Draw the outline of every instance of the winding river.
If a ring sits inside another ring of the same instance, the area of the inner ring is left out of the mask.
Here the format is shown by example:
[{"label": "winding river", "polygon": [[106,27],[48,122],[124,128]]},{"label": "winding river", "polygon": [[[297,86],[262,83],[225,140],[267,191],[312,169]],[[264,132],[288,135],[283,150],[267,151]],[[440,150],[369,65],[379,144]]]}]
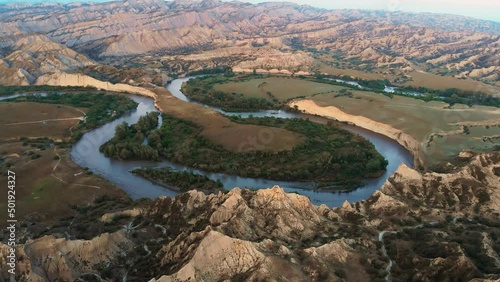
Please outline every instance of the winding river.
[{"label": "winding river", "polygon": [[[120,161],[107,158],[99,151],[99,147],[114,136],[116,126],[123,122],[130,124],[136,123],[140,117],[151,111],[159,111],[155,108],[153,99],[148,97],[132,95],[129,97],[138,103],[137,108],[130,113],[87,133],[72,147],[71,154],[73,161],[82,167],[87,167],[93,172],[108,180],[124,190],[132,199],[147,198],[155,198],[161,196],[174,196],[178,193],[134,175],[130,171],[139,167],[170,167],[177,170],[185,170],[205,175],[212,179],[220,179],[227,190],[237,187],[257,189],[266,188],[278,185],[288,192],[297,192],[310,198],[315,205],[324,204],[330,207],[340,206],[344,201],[355,202],[367,199],[395,172],[402,162],[412,168],[413,160],[409,152],[395,141],[376,133],[353,126],[345,125],[346,129],[362,136],[371,141],[377,149],[389,162],[386,172],[379,178],[366,181],[364,186],[354,191],[347,193],[312,191],[313,183],[306,183],[288,182],[260,179],[248,178],[217,173],[209,173],[179,165],[166,161],[161,162],[145,161]],[[292,118],[304,116],[281,111],[268,111],[248,113],[227,113],[218,108],[208,107],[226,115],[239,115],[243,117],[251,115],[258,117],[269,116],[284,118]],[[192,102],[181,91],[182,83],[188,81],[191,77],[173,80],[167,88],[174,96],[185,101]]]}]

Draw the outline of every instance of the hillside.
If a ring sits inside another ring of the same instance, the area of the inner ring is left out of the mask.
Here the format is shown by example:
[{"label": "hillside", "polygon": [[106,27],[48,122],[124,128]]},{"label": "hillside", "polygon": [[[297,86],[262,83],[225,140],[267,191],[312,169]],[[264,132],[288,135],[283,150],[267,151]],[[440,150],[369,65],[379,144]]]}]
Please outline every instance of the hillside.
[{"label": "hillside", "polygon": [[69,48],[61,44],[54,42],[44,35],[26,34],[19,35],[0,37],[0,47],[2,47],[2,53],[0,57],[0,84],[9,85],[28,85],[33,84],[38,77],[51,72],[66,71],[77,69],[97,64],[85,55],[80,54]]},{"label": "hillside", "polygon": [[[359,203],[345,203],[342,207],[331,209],[325,206],[314,206],[306,197],[295,194],[287,194],[279,187],[256,191],[236,188],[229,192],[210,195],[192,191],[173,198],[161,198],[148,203],[143,202],[124,210],[112,207],[119,205],[108,198],[99,199],[94,205],[78,208],[79,214],[74,217],[66,218],[30,239],[29,235],[20,240],[25,243],[17,248],[23,259],[19,262],[22,273],[18,281],[42,281],[58,277],[67,280],[103,279],[112,280],[126,276],[128,280],[145,281],[220,281],[226,280],[247,281],[342,281],[346,280],[381,281],[391,275],[394,280],[467,281],[477,278],[499,280],[500,259],[498,255],[500,230],[498,224],[500,208],[500,155],[496,153],[464,158],[468,164],[447,174],[428,173],[423,175],[403,165],[370,199]],[[23,233],[30,229],[36,229],[36,222],[25,222]],[[6,245],[0,245],[1,252],[6,253]]]},{"label": "hillside", "polygon": [[[111,63],[118,66],[160,66],[173,73],[228,64],[239,70],[266,69],[285,69],[291,72],[303,71],[310,72],[318,71],[318,66],[324,64],[337,67],[367,70],[393,68],[405,73],[415,70],[420,70],[463,78],[470,78],[493,82],[498,81],[500,48],[500,23],[449,15],[398,13],[351,10],[330,11],[287,3],[266,3],[255,5],[238,2],[224,2],[215,0],[193,1],[172,1],[166,2],[159,0],[137,1],[128,0],[103,3],[44,4],[30,5],[0,5],[0,32],[4,42],[22,34],[43,34],[55,42],[103,63]],[[189,54],[200,54],[199,60],[193,61]],[[25,50],[24,46],[17,46],[16,50]]]}]

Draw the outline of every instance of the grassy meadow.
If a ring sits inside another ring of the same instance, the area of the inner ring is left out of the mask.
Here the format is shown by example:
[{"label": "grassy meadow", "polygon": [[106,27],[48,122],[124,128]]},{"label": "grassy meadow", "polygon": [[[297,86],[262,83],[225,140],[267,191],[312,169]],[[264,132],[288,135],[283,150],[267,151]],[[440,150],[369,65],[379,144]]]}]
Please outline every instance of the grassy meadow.
[{"label": "grassy meadow", "polygon": [[345,87],[315,82],[307,81],[299,78],[287,77],[265,77],[267,78],[251,79],[243,81],[231,81],[214,85],[215,90],[227,93],[233,93],[242,94],[248,97],[258,98],[262,98],[270,100],[274,97],[281,101],[285,101],[300,96],[310,96],[325,93],[333,93],[339,91]]},{"label": "grassy meadow", "polygon": [[79,123],[79,118],[82,118],[86,110],[58,105],[43,104],[29,102],[25,103],[0,103],[0,130],[2,133],[1,139],[17,139],[20,137],[49,137],[55,139],[62,139],[69,136],[69,128]]},{"label": "grassy meadow", "polygon": [[429,102],[400,96],[388,97],[380,94],[358,91],[353,91],[353,96],[336,97],[331,94],[319,95],[309,98],[321,106],[334,106],[349,114],[363,116],[382,123],[390,125],[412,136],[421,143],[427,162],[431,165],[438,162],[448,160],[466,148],[479,151],[489,150],[500,144],[500,109],[491,107],[479,106],[469,107],[458,104],[450,108],[446,103],[433,101]]}]

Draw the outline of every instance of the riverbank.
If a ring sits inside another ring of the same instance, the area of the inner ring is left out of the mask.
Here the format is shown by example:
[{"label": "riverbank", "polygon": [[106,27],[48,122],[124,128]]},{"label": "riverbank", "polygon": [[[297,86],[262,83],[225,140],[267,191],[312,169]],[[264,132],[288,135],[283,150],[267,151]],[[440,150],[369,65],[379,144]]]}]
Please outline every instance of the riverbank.
[{"label": "riverbank", "polygon": [[[317,114],[326,117],[353,124],[357,126],[383,135],[396,141],[408,150],[412,155],[414,159],[414,167],[421,169],[425,169],[426,167],[420,143],[409,135],[388,125],[374,121],[365,117],[350,115],[333,106],[327,107],[321,107],[312,101],[303,100],[301,101],[294,101],[289,104],[292,108],[296,105],[302,110],[309,114]],[[178,114],[181,107],[192,107],[189,112],[193,112],[195,109],[192,104],[181,101],[174,101],[175,97],[167,90],[162,88],[157,88],[149,89],[121,84],[114,84],[100,81],[84,75],[76,74],[64,74],[62,73],[58,75],[44,76],[38,79],[36,84],[42,84],[62,86],[90,86],[109,91],[120,91],[154,98],[156,108],[163,113],[168,113],[173,111]],[[208,109],[208,111],[195,111],[203,116],[204,114],[218,114]],[[221,133],[216,129],[213,134],[205,134],[210,138]],[[239,142],[234,142],[240,144],[245,141],[244,139]],[[180,103],[184,105],[177,105]],[[206,120],[202,118],[199,120]],[[172,102],[175,104],[173,107]]]},{"label": "riverbank", "polygon": [[[171,113],[189,113],[202,121],[207,122],[207,117],[217,117],[222,122],[207,124],[213,129],[227,130],[226,125],[231,125],[228,118],[218,113],[216,109],[212,109],[205,106],[196,105],[185,99],[184,95],[180,91],[180,84],[190,78],[183,78],[169,84],[168,89],[158,87],[144,88],[155,93],[155,100],[151,99],[150,95],[132,96],[131,98],[139,104],[137,110],[126,116],[84,135],[82,139],[74,146],[71,152],[72,159],[81,167],[87,167],[94,173],[102,176],[127,192],[132,199],[147,198],[156,198],[162,196],[174,197],[176,193],[134,175],[129,171],[139,167],[169,167],[179,170],[185,170],[206,175],[212,179],[222,179],[225,191],[237,187],[244,187],[254,189],[259,189],[279,185],[290,193],[299,193],[307,197],[315,204],[325,204],[330,207],[340,206],[344,201],[355,202],[366,199],[372,195],[396,170],[399,165],[403,162],[410,166],[414,163],[408,151],[394,141],[381,135],[360,128],[350,127],[350,131],[355,132],[372,142],[380,153],[389,160],[389,165],[384,175],[378,179],[370,180],[361,188],[349,193],[319,192],[312,189],[309,184],[261,179],[214,173],[209,173],[165,162],[131,161],[117,161],[106,158],[97,148],[114,136],[116,126],[125,121],[129,124],[135,124],[139,118],[149,112],[157,110],[164,111],[174,111]],[[293,118],[297,115],[275,110],[273,113],[247,113],[242,115],[266,116],[271,115],[284,118]],[[86,80],[68,81],[74,83],[81,83]],[[104,90],[113,91],[114,88],[100,88]],[[140,91],[139,95],[146,92]],[[112,84],[104,84],[105,87]],[[136,93],[129,91],[124,91],[130,93]]]},{"label": "riverbank", "polygon": [[297,106],[299,110],[303,111],[308,114],[322,116],[328,118],[337,120],[341,122],[346,122],[354,125],[383,135],[397,142],[408,150],[412,154],[414,161],[414,167],[418,169],[425,169],[426,167],[420,143],[413,137],[401,131],[386,124],[380,123],[362,116],[351,115],[346,113],[334,106],[322,107],[318,105],[313,101],[309,100],[300,100],[296,101],[293,101],[289,104],[291,108]]}]

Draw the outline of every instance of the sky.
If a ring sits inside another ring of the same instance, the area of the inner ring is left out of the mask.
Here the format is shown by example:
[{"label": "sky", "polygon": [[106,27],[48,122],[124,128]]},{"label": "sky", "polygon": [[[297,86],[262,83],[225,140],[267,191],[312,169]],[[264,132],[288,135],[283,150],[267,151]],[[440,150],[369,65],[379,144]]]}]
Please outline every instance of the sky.
[{"label": "sky", "polygon": [[[293,2],[301,4],[306,4],[318,7],[332,9],[371,9],[397,11],[395,10],[418,12],[444,13],[463,15],[472,17],[500,22],[500,0],[289,0],[286,2]],[[0,0],[1,3],[32,2],[30,3],[41,2],[60,2],[62,3],[75,2],[70,0]],[[262,0],[243,0],[241,1],[256,3],[263,2]],[[94,2],[104,2],[108,0],[94,0]]]}]

